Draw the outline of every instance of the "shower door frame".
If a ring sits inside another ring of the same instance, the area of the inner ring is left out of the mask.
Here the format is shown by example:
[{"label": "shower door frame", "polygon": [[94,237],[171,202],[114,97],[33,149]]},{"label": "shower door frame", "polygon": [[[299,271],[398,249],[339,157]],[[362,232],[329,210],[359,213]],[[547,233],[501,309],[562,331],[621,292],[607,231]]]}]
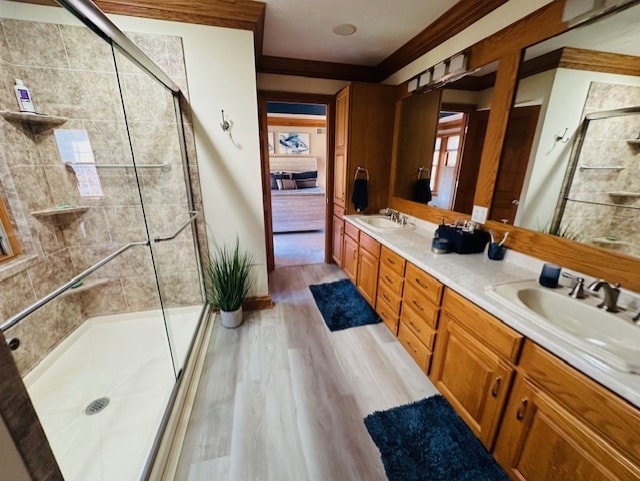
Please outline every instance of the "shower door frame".
[{"label": "shower door frame", "polygon": [[[150,238],[144,241],[132,242],[125,245],[46,296],[15,315],[0,325],[0,329],[3,333],[40,308],[68,290],[79,281],[119,256],[133,246],[150,246],[150,244],[171,240],[190,225],[191,227],[203,306],[199,312],[196,327],[192,335],[187,352],[185,365],[175,373],[175,381],[140,478],[141,481],[147,481],[151,476],[181,387],[185,372],[193,362],[193,350],[209,309],[205,296],[204,279],[196,225],[196,221],[200,214],[194,210],[194,205],[181,103],[186,99],[178,86],[90,0],[58,0],[59,4],[81,21],[85,25],[119,51],[171,92],[173,99],[180,153],[190,218],[184,223],[171,236]],[[31,441],[38,439],[38,445],[34,446],[20,440],[15,440],[26,468],[39,480],[43,476],[52,479],[62,479],[55,457],[50,449],[42,452],[42,436],[46,436],[39,423],[38,428],[30,427]],[[25,398],[30,400],[23,383],[12,396],[13,400]],[[10,380],[13,384],[17,371],[9,373],[9,379],[1,379],[3,385],[8,386]],[[10,350],[3,347],[1,355],[8,354]],[[22,419],[21,424],[29,423],[31,419]],[[30,402],[21,407],[28,410]],[[18,432],[7,426],[14,435]],[[6,343],[11,348],[10,338]],[[9,406],[10,410],[19,406]]]}]

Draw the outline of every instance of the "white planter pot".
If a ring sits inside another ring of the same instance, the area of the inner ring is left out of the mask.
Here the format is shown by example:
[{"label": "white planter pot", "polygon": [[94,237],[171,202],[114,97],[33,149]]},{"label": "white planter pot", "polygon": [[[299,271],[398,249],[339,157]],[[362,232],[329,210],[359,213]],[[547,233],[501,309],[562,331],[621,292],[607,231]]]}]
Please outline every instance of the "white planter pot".
[{"label": "white planter pot", "polygon": [[220,313],[222,325],[226,328],[235,328],[239,326],[243,321],[243,311],[241,307],[234,311],[225,311],[221,310]]}]

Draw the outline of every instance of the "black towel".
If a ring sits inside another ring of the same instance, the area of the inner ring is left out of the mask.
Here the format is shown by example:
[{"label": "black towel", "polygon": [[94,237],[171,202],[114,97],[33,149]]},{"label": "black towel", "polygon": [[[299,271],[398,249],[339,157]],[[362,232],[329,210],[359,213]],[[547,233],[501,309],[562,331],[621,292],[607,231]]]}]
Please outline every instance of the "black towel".
[{"label": "black towel", "polygon": [[368,206],[368,198],[367,183],[367,179],[355,179],[354,183],[352,196],[351,200],[355,207],[357,212],[361,212],[365,210]]},{"label": "black towel", "polygon": [[418,179],[415,185],[414,200],[417,202],[426,204],[432,200],[432,194],[430,186],[430,179]]}]

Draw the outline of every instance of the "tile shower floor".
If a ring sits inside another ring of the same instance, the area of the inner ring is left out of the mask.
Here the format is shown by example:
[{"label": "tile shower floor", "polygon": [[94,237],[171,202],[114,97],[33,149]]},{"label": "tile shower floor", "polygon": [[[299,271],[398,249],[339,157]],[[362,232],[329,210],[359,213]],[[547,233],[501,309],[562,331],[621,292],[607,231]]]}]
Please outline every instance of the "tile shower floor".
[{"label": "tile shower floor", "polygon": [[[103,316],[88,319],[25,377],[25,383],[66,481],[126,481],[139,479],[175,381],[163,318],[160,311],[141,312]],[[197,321],[201,305],[168,309],[168,327],[178,361],[183,364]],[[101,412],[91,415],[85,414],[85,410],[91,401],[107,396],[110,402]]]}]

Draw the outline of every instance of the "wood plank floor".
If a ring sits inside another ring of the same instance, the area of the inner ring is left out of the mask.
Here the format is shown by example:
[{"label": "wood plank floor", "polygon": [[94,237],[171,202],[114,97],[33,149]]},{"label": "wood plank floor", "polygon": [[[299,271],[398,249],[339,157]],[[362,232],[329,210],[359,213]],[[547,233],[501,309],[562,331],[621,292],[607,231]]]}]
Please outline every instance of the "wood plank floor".
[{"label": "wood plank floor", "polygon": [[307,285],[337,280],[345,277],[335,265],[317,264],[279,269],[271,273],[270,286],[275,306],[272,310],[247,313],[243,326],[229,331],[216,323],[180,459],[175,481],[365,481],[387,480],[379,454],[364,425],[363,418],[370,413],[418,400],[437,393],[434,387],[383,324],[330,332],[326,327]]}]

